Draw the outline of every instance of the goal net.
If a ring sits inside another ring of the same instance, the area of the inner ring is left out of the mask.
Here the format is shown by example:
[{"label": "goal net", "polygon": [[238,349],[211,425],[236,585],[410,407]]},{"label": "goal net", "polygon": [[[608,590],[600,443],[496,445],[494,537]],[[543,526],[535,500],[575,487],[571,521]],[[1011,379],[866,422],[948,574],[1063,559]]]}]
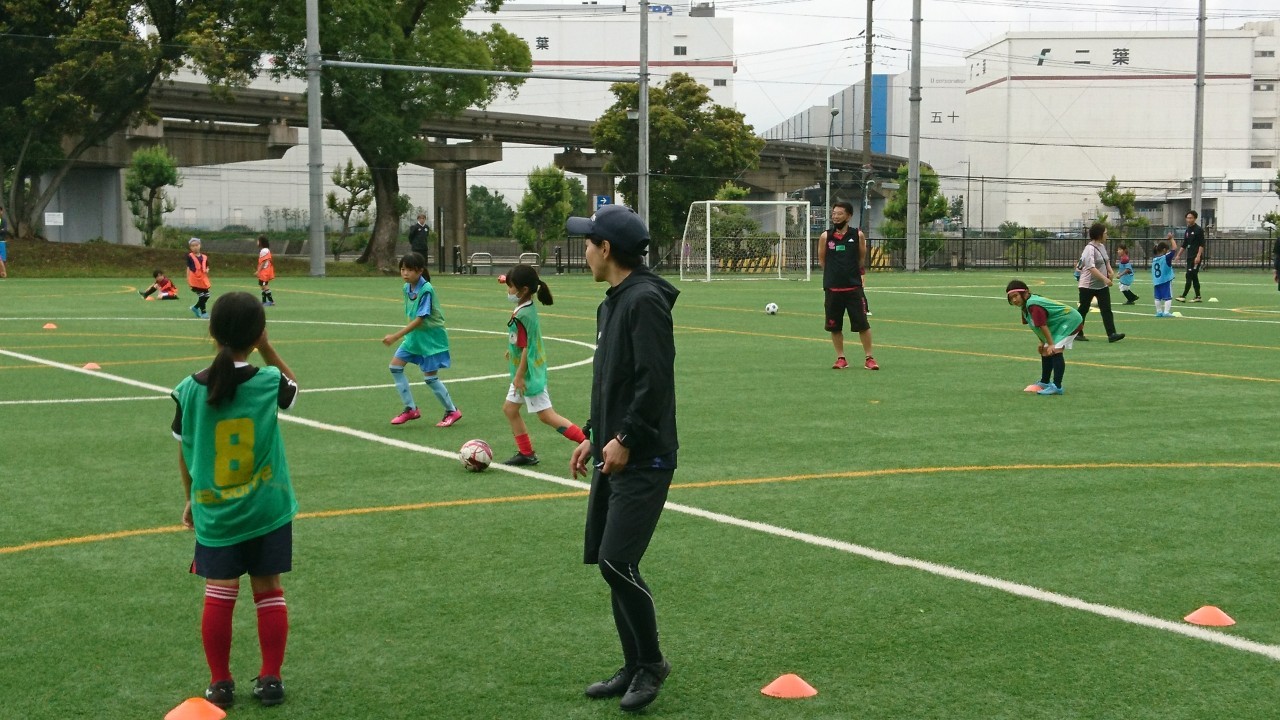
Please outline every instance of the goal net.
[{"label": "goal net", "polygon": [[718,201],[710,200],[691,203],[680,250],[680,276],[682,280],[744,279],[785,279],[810,280],[812,261],[810,203],[806,201]]}]

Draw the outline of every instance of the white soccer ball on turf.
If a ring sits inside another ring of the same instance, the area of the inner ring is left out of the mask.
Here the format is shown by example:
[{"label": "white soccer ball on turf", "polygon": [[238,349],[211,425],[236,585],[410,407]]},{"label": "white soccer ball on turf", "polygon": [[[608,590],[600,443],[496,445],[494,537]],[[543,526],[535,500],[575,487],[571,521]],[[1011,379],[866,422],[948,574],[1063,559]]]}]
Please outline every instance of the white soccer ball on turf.
[{"label": "white soccer ball on turf", "polygon": [[766,314],[771,315],[776,315],[779,309],[777,304],[771,302],[765,305],[765,310]]},{"label": "white soccer ball on turf", "polygon": [[481,472],[489,467],[493,459],[493,452],[491,448],[485,441],[478,439],[471,439],[462,445],[459,452],[459,460],[465,469],[472,472]]}]

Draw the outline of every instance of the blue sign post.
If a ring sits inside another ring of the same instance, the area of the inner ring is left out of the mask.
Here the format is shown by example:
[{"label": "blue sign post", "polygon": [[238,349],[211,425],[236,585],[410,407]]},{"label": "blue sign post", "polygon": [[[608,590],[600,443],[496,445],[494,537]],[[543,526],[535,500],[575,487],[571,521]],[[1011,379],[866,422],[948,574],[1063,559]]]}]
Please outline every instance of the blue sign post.
[{"label": "blue sign post", "polygon": [[594,203],[594,207],[597,211],[603,206],[612,204],[612,200],[610,196],[604,195],[593,195]]}]

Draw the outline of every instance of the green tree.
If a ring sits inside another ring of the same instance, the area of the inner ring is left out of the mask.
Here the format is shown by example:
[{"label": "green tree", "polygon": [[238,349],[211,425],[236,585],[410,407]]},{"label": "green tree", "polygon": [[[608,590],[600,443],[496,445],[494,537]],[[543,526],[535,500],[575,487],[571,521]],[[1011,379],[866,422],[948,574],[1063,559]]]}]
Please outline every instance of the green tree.
[{"label": "green tree", "polygon": [[571,215],[582,217],[590,216],[594,211],[592,200],[587,194],[585,188],[580,180],[575,177],[567,177],[569,188],[570,197]]},{"label": "green tree", "polygon": [[510,234],[515,212],[506,202],[501,194],[479,185],[473,185],[468,189],[467,206],[468,230],[470,234],[491,237],[505,237]]},{"label": "green tree", "polygon": [[954,221],[963,222],[964,216],[964,207],[965,199],[963,195],[958,195],[950,199],[948,206],[948,212],[947,216]]},{"label": "green tree", "polygon": [[565,222],[570,215],[571,205],[569,183],[562,170],[553,166],[535,168],[528,176],[528,188],[516,210],[512,228],[512,232],[524,250],[538,253],[540,257],[545,257],[544,251],[548,241],[565,239]]},{"label": "green tree", "polygon": [[1118,216],[1114,229],[1114,236],[1119,237],[1128,237],[1140,230],[1144,230],[1151,224],[1148,219],[1137,214],[1136,209],[1136,194],[1133,190],[1127,191],[1121,190],[1116,179],[1113,175],[1103,188],[1096,193],[1104,206],[1116,209]]},{"label": "green tree", "polygon": [[145,246],[150,247],[155,233],[163,224],[163,216],[174,211],[176,206],[172,198],[163,189],[169,186],[179,187],[181,183],[174,159],[162,145],[137,150],[133,155],[125,179],[125,197],[134,218],[134,226],[142,233]]},{"label": "green tree", "polygon": [[[758,166],[764,140],[756,136],[739,111],[711,103],[708,89],[685,73],[675,73],[662,85],[648,88],[650,116],[650,168],[649,203],[653,258],[662,259],[665,250],[682,237],[685,218],[692,202],[712,198],[722,183]],[[597,121],[593,128],[594,145],[598,151],[611,153],[608,170],[624,176],[618,188],[632,203],[637,196],[638,123],[627,118],[627,111],[638,107],[638,84],[620,83],[611,87],[616,101]]]},{"label": "green tree", "polygon": [[[395,270],[395,244],[399,235],[399,166],[424,154],[421,126],[428,117],[456,115],[468,107],[488,105],[503,89],[514,91],[521,79],[480,76],[327,67],[321,79],[323,118],[345,134],[372,174],[376,211],[372,237],[359,262],[370,262],[386,272]],[[482,33],[462,28],[461,20],[472,9],[472,0],[433,0],[429,2],[387,2],[383,0],[332,0],[324,3],[319,25],[325,57],[343,60],[490,70],[527,71],[533,66],[527,42],[495,24]],[[305,77],[305,4],[301,2],[274,3],[244,2],[244,10],[258,30],[254,45],[275,55],[274,73],[295,77]],[[478,7],[496,13],[503,0],[483,0]]]},{"label": "green tree", "polygon": [[[879,227],[884,240],[884,247],[892,251],[905,251],[906,225],[908,197],[909,166],[903,165],[898,168],[897,181],[898,187],[890,198],[884,210],[885,222]],[[919,219],[922,227],[946,216],[948,211],[948,201],[939,191],[940,183],[937,173],[928,165],[920,164]],[[920,238],[920,254],[922,260],[931,256],[945,244],[945,239],[934,233],[922,232]]]},{"label": "green tree", "polygon": [[259,62],[259,53],[247,44],[237,22],[236,0],[83,0],[79,2],[50,2],[46,0],[0,0],[0,176],[3,180],[3,201],[18,236],[33,237],[40,229],[39,217],[81,155],[123,129],[150,119],[146,99],[153,84],[185,64],[192,65],[218,86],[243,83]]},{"label": "green tree", "polygon": [[353,161],[349,159],[345,166],[336,168],[331,175],[332,184],[346,192],[344,197],[339,197],[336,192],[330,191],[326,196],[326,208],[342,221],[342,228],[338,238],[333,241],[330,249],[337,261],[346,249],[352,224],[367,225],[367,216],[373,201],[372,179],[367,167],[355,167]]}]

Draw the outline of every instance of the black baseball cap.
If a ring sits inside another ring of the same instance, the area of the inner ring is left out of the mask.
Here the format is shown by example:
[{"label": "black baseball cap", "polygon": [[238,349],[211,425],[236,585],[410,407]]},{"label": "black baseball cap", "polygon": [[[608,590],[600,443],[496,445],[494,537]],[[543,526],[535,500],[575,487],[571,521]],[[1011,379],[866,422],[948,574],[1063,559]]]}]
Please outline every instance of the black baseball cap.
[{"label": "black baseball cap", "polygon": [[641,218],[631,209],[621,205],[604,205],[591,218],[581,217],[569,217],[566,223],[566,232],[571,235],[583,235],[609,241],[611,245],[634,255],[644,255],[650,240],[650,234]]}]

